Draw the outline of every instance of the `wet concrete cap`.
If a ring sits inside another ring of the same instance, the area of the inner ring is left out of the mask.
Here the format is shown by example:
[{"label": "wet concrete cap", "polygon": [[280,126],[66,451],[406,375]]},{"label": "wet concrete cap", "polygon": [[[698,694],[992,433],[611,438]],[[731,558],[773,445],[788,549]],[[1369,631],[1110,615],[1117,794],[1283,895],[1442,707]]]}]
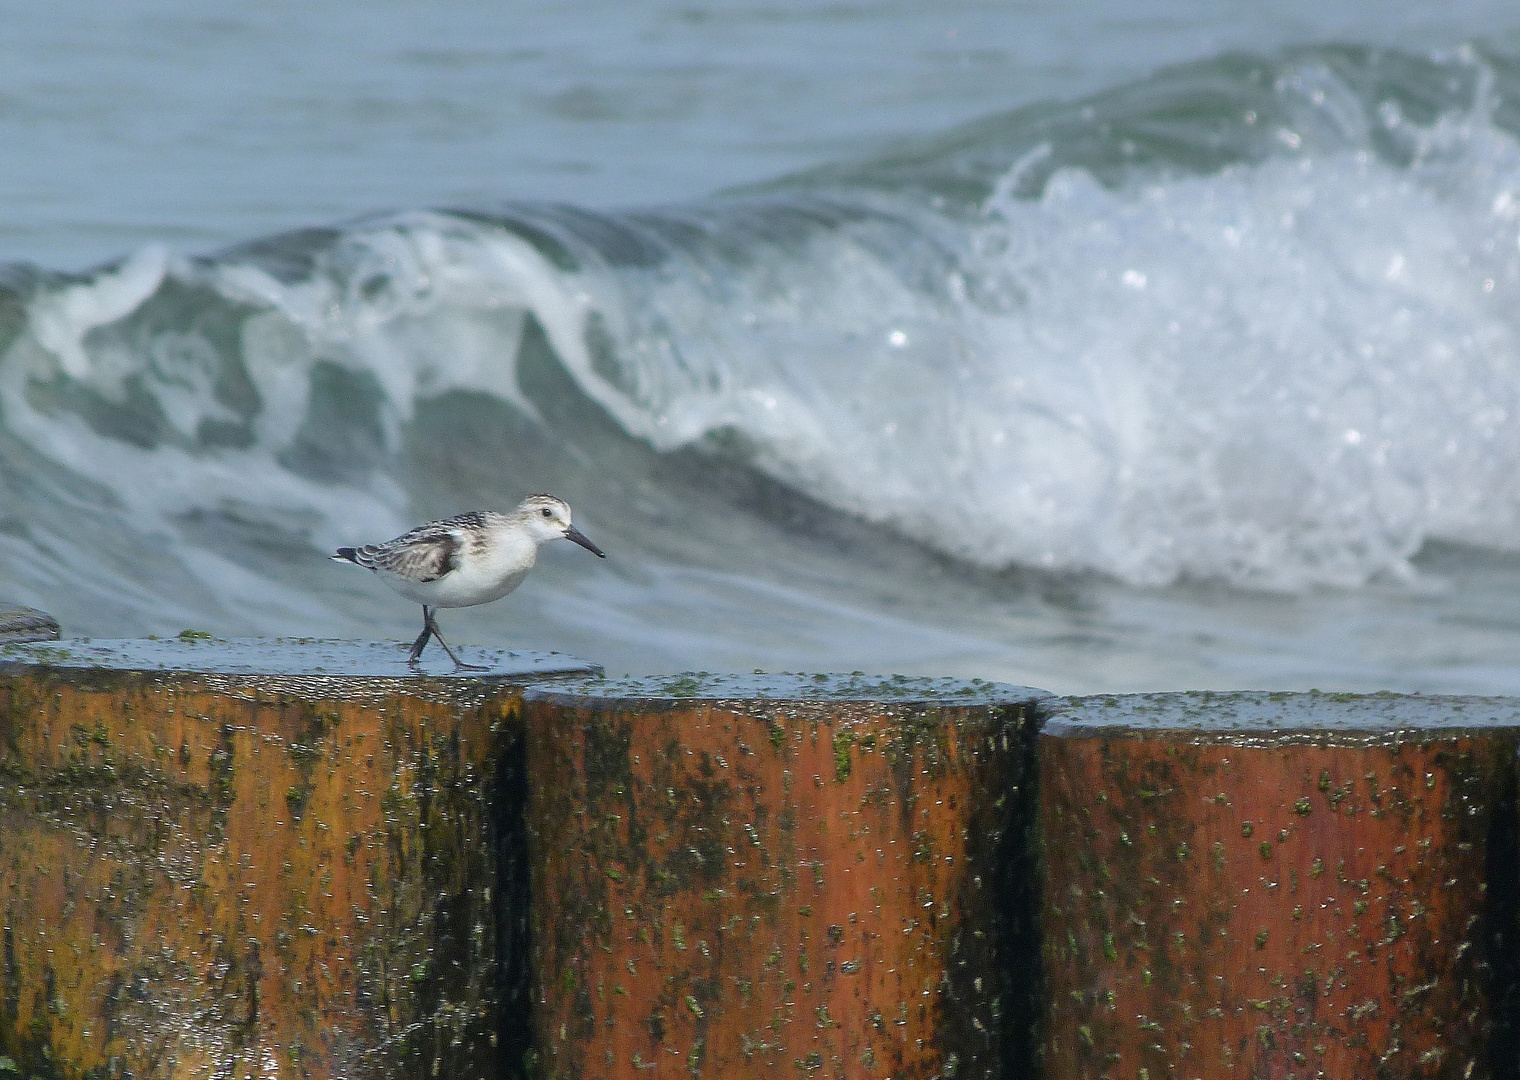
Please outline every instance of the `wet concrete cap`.
[{"label": "wet concrete cap", "polygon": [[1327,739],[1338,742],[1383,741],[1520,726],[1520,699],[1465,696],[1307,692],[1189,692],[1050,698],[1044,703],[1050,717],[1043,731],[1048,735],[1071,738],[1106,736],[1148,738],[1163,733],[1184,733],[1192,741],[1216,741],[1243,744]]},{"label": "wet concrete cap", "polygon": [[45,612],[32,608],[0,602],[0,643],[51,640],[59,638],[59,626],[56,620]]},{"label": "wet concrete cap", "polygon": [[[218,638],[189,630],[177,637],[164,639],[79,639],[0,646],[0,670],[30,668],[92,669],[106,671],[158,671],[296,677],[325,676],[417,678],[406,662],[406,646],[397,642],[364,642],[302,638]],[[436,678],[513,679],[568,675],[590,676],[601,671],[597,665],[563,654],[470,647],[469,661],[487,666],[487,671],[455,674],[447,661],[423,665],[420,673]]]},{"label": "wet concrete cap", "polygon": [[1045,691],[978,679],[968,680],[887,675],[766,672],[735,674],[692,672],[644,678],[572,680],[532,689],[528,700],[559,702],[605,702],[778,701],[893,702],[904,704],[982,706],[1022,703],[1047,696]]}]

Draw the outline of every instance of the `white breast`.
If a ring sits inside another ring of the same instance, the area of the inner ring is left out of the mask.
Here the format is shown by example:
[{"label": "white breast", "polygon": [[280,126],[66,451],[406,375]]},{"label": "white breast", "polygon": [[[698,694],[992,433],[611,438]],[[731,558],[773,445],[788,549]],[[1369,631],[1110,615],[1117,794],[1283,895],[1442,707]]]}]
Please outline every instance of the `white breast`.
[{"label": "white breast", "polygon": [[418,582],[385,575],[387,583],[400,594],[424,605],[447,608],[466,607],[486,603],[503,597],[519,586],[536,561],[537,543],[518,530],[496,529],[485,534],[483,543],[472,543],[475,537],[463,536],[456,569],[431,582]]}]

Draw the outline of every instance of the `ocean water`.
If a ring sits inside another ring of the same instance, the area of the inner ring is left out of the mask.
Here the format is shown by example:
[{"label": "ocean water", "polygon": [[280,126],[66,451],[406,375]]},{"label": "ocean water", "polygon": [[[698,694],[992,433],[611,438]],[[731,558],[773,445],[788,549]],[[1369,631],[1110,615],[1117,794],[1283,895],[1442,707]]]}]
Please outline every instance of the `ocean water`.
[{"label": "ocean water", "polygon": [[684,670],[858,670],[998,679],[1064,692],[1245,687],[1520,693],[1520,18],[1511,5],[1120,3],[437,3],[204,5],[130,0],[108,8],[6,5],[0,79],[0,597],[50,610],[77,637],[178,632],[414,637],[419,612],[363,573],[324,560],[334,545],[385,539],[428,517],[554,491],[610,559],[554,544],[523,589],[499,604],[440,616],[453,642],[569,651],[629,674]]}]

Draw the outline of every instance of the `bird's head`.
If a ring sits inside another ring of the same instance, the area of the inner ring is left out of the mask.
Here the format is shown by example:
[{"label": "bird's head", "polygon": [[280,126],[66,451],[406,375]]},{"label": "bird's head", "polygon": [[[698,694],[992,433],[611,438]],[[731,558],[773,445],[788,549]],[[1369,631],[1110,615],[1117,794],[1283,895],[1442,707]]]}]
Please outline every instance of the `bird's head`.
[{"label": "bird's head", "polygon": [[572,524],[570,508],[565,502],[551,495],[535,494],[524,500],[516,510],[530,536],[539,544],[561,538],[569,539],[600,557],[605,558],[604,553]]}]

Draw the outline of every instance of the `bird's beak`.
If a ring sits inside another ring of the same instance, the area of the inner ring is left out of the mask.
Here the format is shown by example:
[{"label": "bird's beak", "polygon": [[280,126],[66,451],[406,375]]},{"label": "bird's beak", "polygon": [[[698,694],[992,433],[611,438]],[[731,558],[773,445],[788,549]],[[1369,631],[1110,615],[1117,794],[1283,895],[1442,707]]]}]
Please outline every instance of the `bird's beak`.
[{"label": "bird's beak", "polygon": [[564,537],[585,548],[600,558],[605,558],[603,551],[576,528],[572,525],[564,532]]}]

